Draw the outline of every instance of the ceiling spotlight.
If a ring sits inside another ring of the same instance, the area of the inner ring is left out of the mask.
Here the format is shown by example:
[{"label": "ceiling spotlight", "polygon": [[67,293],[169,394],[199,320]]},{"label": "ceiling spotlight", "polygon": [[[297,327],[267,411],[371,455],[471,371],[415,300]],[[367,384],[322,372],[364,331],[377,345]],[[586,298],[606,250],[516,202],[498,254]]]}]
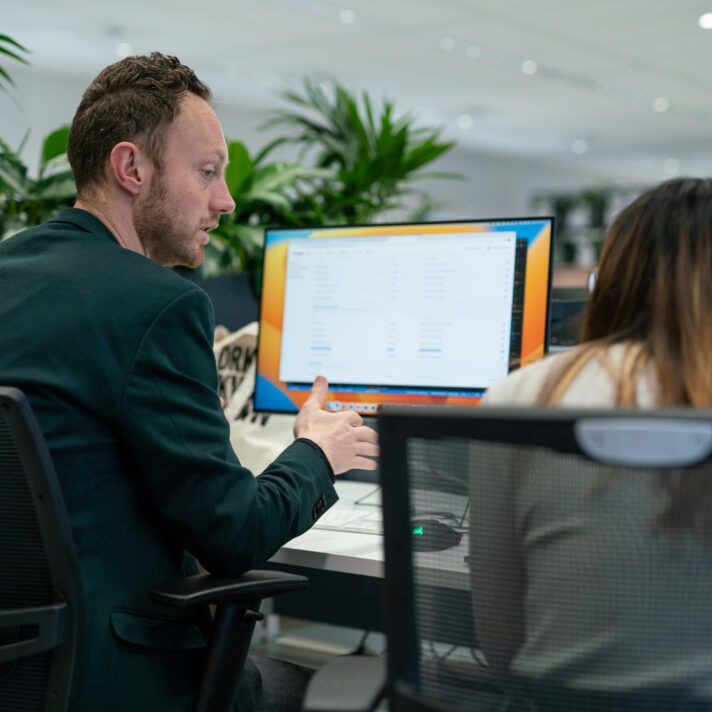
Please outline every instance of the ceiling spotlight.
[{"label": "ceiling spotlight", "polygon": [[354,10],[350,9],[343,9],[339,14],[339,20],[344,24],[351,24],[355,22],[356,18],[356,14]]},{"label": "ceiling spotlight", "polygon": [[699,17],[698,22],[700,28],[710,30],[708,29],[712,29],[712,12],[707,12],[709,13],[705,13]]},{"label": "ceiling spotlight", "polygon": [[446,52],[449,52],[453,50],[455,46],[455,42],[453,38],[445,36],[447,37],[442,37],[439,44],[441,49]]},{"label": "ceiling spotlight", "polygon": [[667,98],[663,97],[658,97],[653,101],[652,105],[653,111],[660,113],[666,112],[670,107],[670,102]]},{"label": "ceiling spotlight", "polygon": [[130,44],[125,42],[121,42],[116,45],[115,50],[117,55],[122,59],[129,56],[133,54],[134,52],[133,46]]},{"label": "ceiling spotlight", "polygon": [[582,155],[587,152],[588,148],[588,142],[583,139],[575,139],[571,144],[571,152],[577,155]]},{"label": "ceiling spotlight", "polygon": [[467,46],[465,53],[468,58],[473,60],[479,58],[481,54],[481,48],[475,44]]},{"label": "ceiling spotlight", "polygon": [[680,165],[678,159],[671,158],[664,161],[663,167],[663,171],[668,175],[674,175],[678,174],[680,169]]},{"label": "ceiling spotlight", "polygon": [[457,120],[457,125],[459,129],[463,130],[467,130],[471,129],[474,123],[472,116],[466,114],[462,114],[464,115],[459,116]]},{"label": "ceiling spotlight", "polygon": [[538,69],[538,64],[533,60],[529,59],[522,62],[520,68],[521,73],[528,76],[534,75]]}]

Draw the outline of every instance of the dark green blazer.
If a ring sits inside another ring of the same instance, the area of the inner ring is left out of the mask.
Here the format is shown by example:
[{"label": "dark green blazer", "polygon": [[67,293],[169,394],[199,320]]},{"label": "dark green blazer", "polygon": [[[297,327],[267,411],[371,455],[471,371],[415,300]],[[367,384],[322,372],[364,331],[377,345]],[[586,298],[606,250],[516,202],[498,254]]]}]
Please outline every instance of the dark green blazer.
[{"label": "dark green blazer", "polygon": [[265,561],[286,541],[308,529],[314,520],[316,503],[324,496],[328,507],[336,501],[330,469],[320,449],[308,441],[296,441],[258,478],[241,466],[230,445],[229,432],[217,394],[217,372],[212,348],[214,324],[209,298],[201,288],[139,254],[122,248],[102,222],[83,210],[68,209],[49,222],[0,242],[0,384],[17,386],[26,393],[44,432],[62,487],[77,546],[86,597],[85,659],[80,685],[79,711],[190,710],[198,682],[209,618],[180,613],[151,601],[147,593],[156,586],[197,570],[195,557],[211,572],[234,575]]}]

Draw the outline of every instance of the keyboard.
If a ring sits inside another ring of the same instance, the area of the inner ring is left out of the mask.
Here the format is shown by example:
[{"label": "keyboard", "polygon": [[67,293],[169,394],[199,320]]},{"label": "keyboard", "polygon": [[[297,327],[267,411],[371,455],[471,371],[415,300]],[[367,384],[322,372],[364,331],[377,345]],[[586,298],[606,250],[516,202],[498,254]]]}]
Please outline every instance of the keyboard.
[{"label": "keyboard", "polygon": [[382,511],[381,507],[363,506],[348,507],[336,505],[319,518],[312,528],[316,529],[331,530],[355,533],[365,533],[381,535],[383,531]]}]

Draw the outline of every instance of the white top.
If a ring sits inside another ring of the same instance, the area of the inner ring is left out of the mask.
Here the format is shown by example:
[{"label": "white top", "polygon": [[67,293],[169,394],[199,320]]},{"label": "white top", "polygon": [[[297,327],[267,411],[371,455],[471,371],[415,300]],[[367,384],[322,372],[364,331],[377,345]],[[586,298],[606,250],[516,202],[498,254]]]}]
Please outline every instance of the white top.
[{"label": "white top", "polygon": [[[509,447],[492,452],[480,450],[471,467],[472,507],[470,552],[475,625],[484,651],[499,668],[527,678],[585,690],[645,691],[658,686],[684,686],[694,695],[712,699],[712,547],[705,546],[687,530],[671,533],[653,530],[651,523],[666,500],[655,470],[613,477],[601,488],[603,467],[580,459],[561,455],[554,463],[548,455],[529,450],[521,455]],[[572,407],[613,407],[625,348],[616,345],[585,365],[559,403]],[[488,390],[483,406],[533,405],[545,380],[568,355],[563,352],[514,373]],[[638,403],[644,407],[655,406],[657,390],[654,369],[645,370],[637,387]]]},{"label": "white top", "polygon": [[[615,405],[619,377],[628,345],[616,344],[598,354],[585,364],[557,405],[573,407],[611,407]],[[562,352],[555,355],[550,356],[514,372],[489,388],[482,399],[480,404],[503,405],[535,405],[540,391],[549,375],[562,365],[570,356],[570,352]],[[658,391],[655,371],[651,366],[647,366],[641,375],[636,390],[638,407],[648,408],[656,405]]]}]

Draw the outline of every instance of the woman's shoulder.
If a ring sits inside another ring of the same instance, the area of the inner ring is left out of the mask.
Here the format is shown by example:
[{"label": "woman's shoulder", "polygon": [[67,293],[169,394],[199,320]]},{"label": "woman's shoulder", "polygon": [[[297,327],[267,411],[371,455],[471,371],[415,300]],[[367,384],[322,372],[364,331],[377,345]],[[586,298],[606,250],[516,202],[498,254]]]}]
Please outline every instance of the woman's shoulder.
[{"label": "woman's shoulder", "polygon": [[[593,407],[613,406],[617,401],[618,385],[623,362],[631,344],[618,343],[608,346],[588,344],[547,357],[510,374],[506,378],[490,386],[481,403],[492,405],[535,405],[545,385],[550,379],[557,380],[569,372],[569,368],[578,365],[557,404],[562,406]],[[639,405],[647,405],[653,391],[650,374],[646,372],[641,380],[638,396],[643,402]]]},{"label": "woman's shoulder", "polygon": [[567,351],[555,354],[548,355],[541,359],[512,372],[506,377],[490,386],[482,400],[482,404],[499,405],[517,404],[526,405],[534,404],[548,376],[563,364],[563,359],[570,357]]}]

